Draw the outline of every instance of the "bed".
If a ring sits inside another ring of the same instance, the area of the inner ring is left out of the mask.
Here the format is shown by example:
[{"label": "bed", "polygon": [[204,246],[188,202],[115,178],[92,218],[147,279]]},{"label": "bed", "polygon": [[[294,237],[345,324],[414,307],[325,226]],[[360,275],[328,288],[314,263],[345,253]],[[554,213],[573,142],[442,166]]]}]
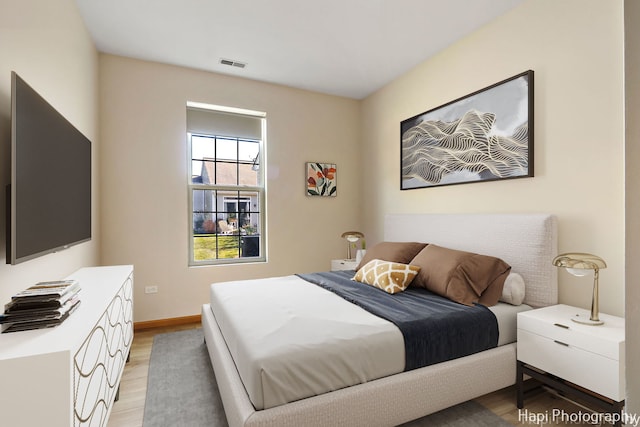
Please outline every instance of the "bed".
[{"label": "bed", "polygon": [[[255,393],[260,387],[251,383],[241,360],[234,362],[233,353],[238,358],[247,343],[257,339],[259,345],[273,346],[281,341],[276,332],[282,326],[287,326],[285,315],[275,327],[269,326],[268,334],[261,330],[241,332],[222,311],[228,306],[231,313],[238,311],[236,317],[245,317],[240,303],[214,301],[212,296],[212,301],[202,307],[202,320],[205,339],[227,417],[230,426],[325,426],[330,425],[353,426],[394,426],[514,384],[516,377],[516,347],[513,341],[463,357],[406,371],[391,368],[399,356],[388,350],[388,360],[376,369],[391,370],[376,378],[368,378],[366,373],[357,372],[352,375],[362,382],[292,401],[283,394],[287,387],[261,395]],[[555,217],[547,214],[481,214],[477,215],[400,214],[385,216],[384,240],[390,242],[422,242],[501,258],[523,277],[526,285],[524,307],[540,307],[557,303],[557,276],[551,262],[557,251],[557,229]],[[338,334],[339,340],[349,342],[350,330],[344,327],[353,314],[331,315],[338,320],[332,329],[328,327],[327,336]],[[380,348],[389,349],[388,341],[398,340],[397,331],[387,327],[384,337],[364,349],[364,353],[381,354]],[[279,283],[285,290],[300,289],[299,276],[283,278],[271,278],[265,280]],[[327,290],[315,289],[312,299],[328,299],[338,306],[330,308],[332,313],[342,313],[342,307]],[[358,317],[358,328],[381,327],[369,317],[362,325]],[[308,335],[300,331],[298,337],[293,336],[291,345]],[[512,335],[500,324],[500,336]],[[230,290],[244,288],[235,284],[226,284]],[[261,338],[273,332],[272,339],[259,342]],[[312,309],[310,305],[299,307],[302,312]],[[274,395],[284,400],[267,401]],[[221,284],[213,284],[212,288],[222,289]],[[244,283],[249,290],[251,283]],[[314,313],[306,313],[313,319]]]}]

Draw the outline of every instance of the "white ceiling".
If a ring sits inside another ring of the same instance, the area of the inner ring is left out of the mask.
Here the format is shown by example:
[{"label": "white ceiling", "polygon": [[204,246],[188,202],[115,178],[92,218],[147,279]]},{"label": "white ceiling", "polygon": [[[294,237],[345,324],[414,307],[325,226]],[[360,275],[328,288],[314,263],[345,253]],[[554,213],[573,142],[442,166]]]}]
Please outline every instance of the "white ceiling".
[{"label": "white ceiling", "polygon": [[[76,0],[81,14],[98,48],[101,52],[205,70],[357,99],[364,98],[444,48],[519,4],[522,0],[113,0]],[[222,58],[247,63],[244,69],[219,64]]]}]

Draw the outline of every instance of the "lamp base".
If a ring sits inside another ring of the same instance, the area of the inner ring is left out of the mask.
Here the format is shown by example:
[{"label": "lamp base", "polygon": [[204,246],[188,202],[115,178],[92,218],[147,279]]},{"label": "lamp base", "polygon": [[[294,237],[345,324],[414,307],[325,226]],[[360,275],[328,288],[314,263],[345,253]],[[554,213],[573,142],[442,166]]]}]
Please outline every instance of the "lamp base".
[{"label": "lamp base", "polygon": [[603,325],[605,321],[597,320],[592,320],[588,317],[583,315],[577,314],[571,318],[571,320],[577,323],[592,326],[596,326]]}]

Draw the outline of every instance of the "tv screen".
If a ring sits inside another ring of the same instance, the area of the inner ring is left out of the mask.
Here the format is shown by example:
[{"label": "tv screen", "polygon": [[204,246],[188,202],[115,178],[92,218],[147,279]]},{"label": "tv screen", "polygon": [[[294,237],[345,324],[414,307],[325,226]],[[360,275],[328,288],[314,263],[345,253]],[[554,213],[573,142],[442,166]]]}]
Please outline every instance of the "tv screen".
[{"label": "tv screen", "polygon": [[91,239],[91,142],[59,113],[21,78],[13,71],[12,76],[12,124],[11,183],[7,192],[9,199],[7,204],[10,228],[7,232],[7,263],[15,264],[83,242]]}]

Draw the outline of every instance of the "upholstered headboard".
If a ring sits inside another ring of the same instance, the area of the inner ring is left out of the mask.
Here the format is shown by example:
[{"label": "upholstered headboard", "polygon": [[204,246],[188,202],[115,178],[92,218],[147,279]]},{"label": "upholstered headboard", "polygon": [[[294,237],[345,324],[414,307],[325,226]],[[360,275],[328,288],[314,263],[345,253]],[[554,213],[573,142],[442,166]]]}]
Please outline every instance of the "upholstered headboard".
[{"label": "upholstered headboard", "polygon": [[512,271],[524,276],[526,287],[525,303],[535,307],[557,304],[558,295],[557,284],[557,269],[552,264],[552,260],[557,254],[557,222],[555,216],[547,214],[390,214],[385,217],[384,234],[384,241],[411,241],[431,243],[450,248],[499,257],[512,266]]}]

